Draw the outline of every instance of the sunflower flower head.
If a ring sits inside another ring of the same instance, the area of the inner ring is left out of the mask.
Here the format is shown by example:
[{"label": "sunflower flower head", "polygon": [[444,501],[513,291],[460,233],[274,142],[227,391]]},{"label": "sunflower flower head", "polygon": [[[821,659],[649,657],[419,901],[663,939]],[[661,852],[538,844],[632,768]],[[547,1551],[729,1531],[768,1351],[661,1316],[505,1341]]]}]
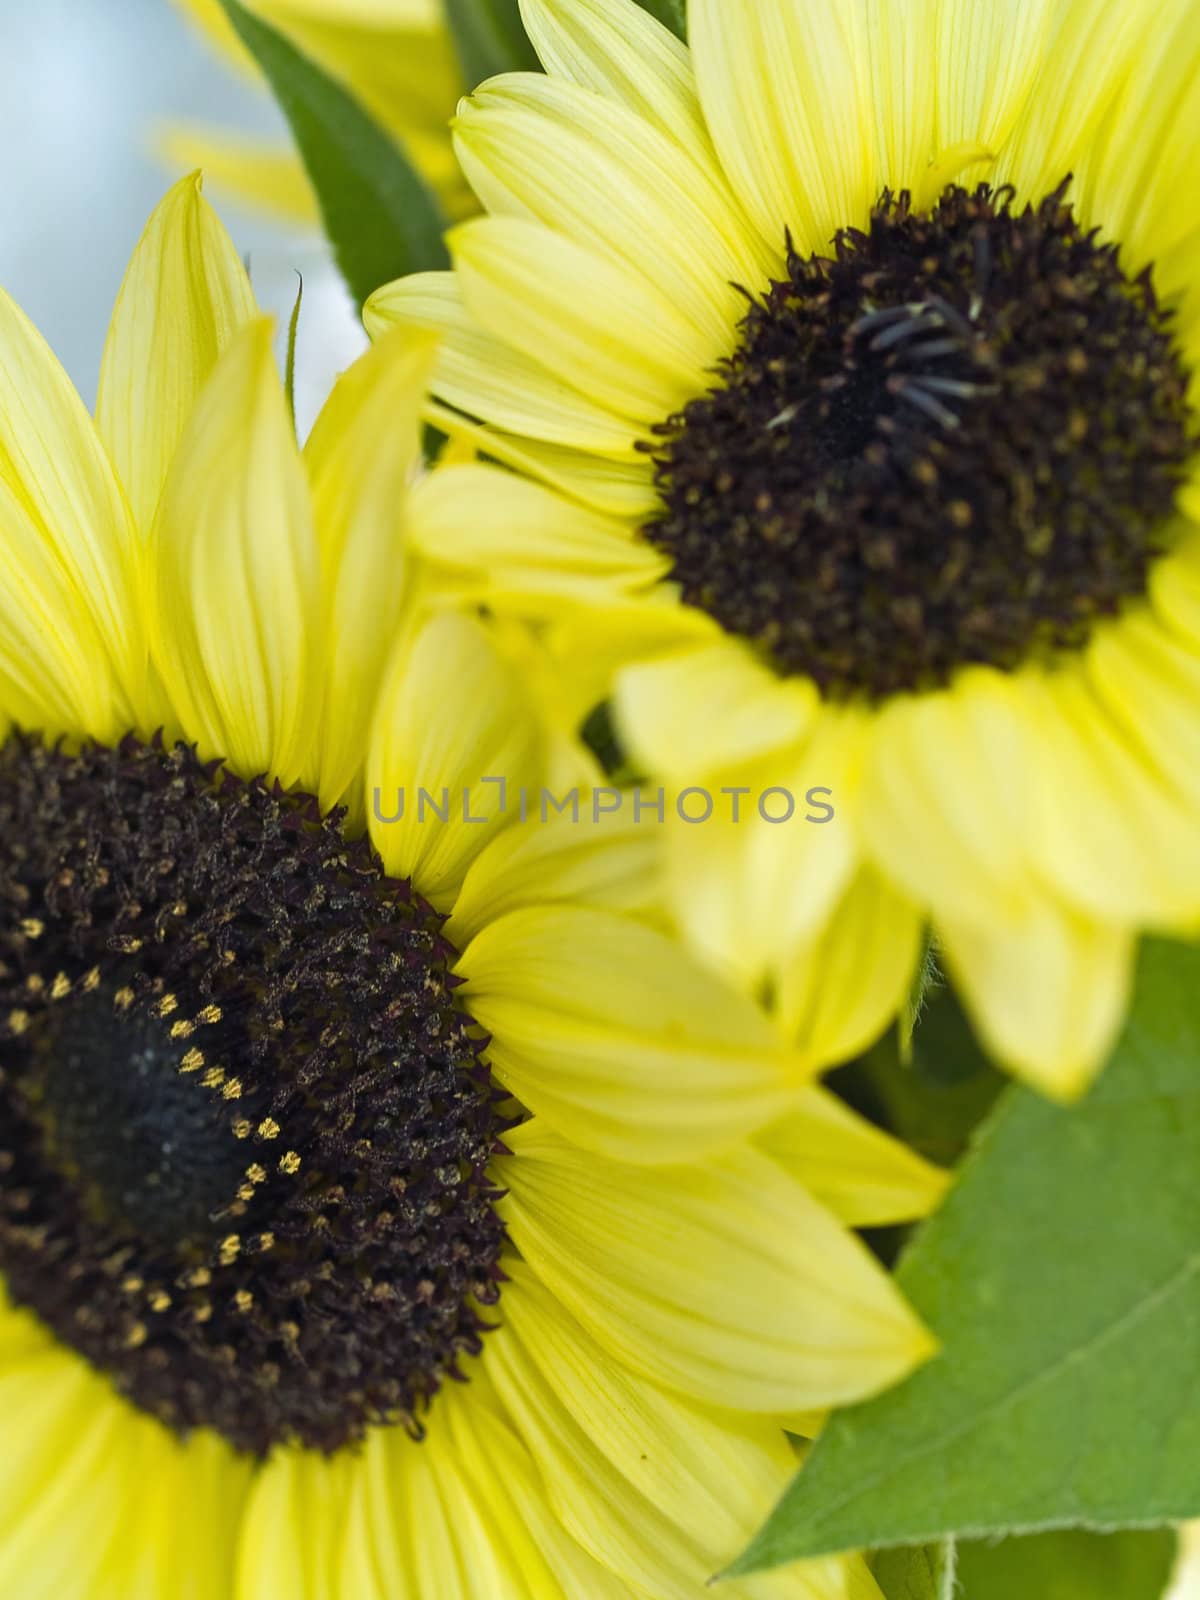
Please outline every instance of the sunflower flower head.
[{"label": "sunflower flower head", "polygon": [[[451,233],[455,270],[390,284],[367,307],[376,332],[399,322],[442,331],[434,379],[442,422],[563,497],[559,535],[541,543],[565,576],[541,613],[565,651],[605,664],[619,728],[639,769],[668,784],[750,796],[744,817],[668,829],[671,893],[679,924],[707,960],[774,1003],[800,1047],[825,1064],[861,1050],[905,1002],[929,926],[988,1046],[1016,1070],[1062,1098],[1082,1091],[1122,1022],[1137,931],[1193,932],[1200,918],[1200,754],[1192,737],[1200,688],[1197,212],[1198,51],[1195,8],[1043,0],[1009,9],[963,0],[809,6],[800,0],[691,0],[687,47],[630,0],[523,0],[521,11],[547,71],[495,78],[461,104],[454,138],[465,171],[488,213]],[[446,569],[485,572],[492,601],[522,593],[527,550],[497,517],[488,544],[432,552]],[[836,825],[785,827],[754,809],[754,795],[831,791]],[[579,537],[583,517],[607,521],[608,539]]]},{"label": "sunflower flower head", "polygon": [[[385,338],[342,377],[302,452],[243,267],[192,178],[164,199],[135,253],[112,320],[95,423],[22,313],[0,300],[0,1121],[0,1385],[5,1395],[0,1587],[27,1600],[114,1594],[512,1600],[636,1595],[697,1600],[767,1514],[797,1462],[789,1430],[812,1429],[827,1407],[876,1392],[930,1353],[931,1340],[848,1225],[918,1217],[937,1200],[943,1177],[813,1085],[811,1068],[751,999],[712,977],[662,928],[654,838],[619,816],[522,820],[516,796],[540,792],[563,753],[510,621],[427,596],[405,539],[459,538],[477,465],[419,470],[420,414],[435,345],[404,330]],[[730,1590],[746,1600],[868,1600],[877,1590],[860,1558],[801,1564]]]}]

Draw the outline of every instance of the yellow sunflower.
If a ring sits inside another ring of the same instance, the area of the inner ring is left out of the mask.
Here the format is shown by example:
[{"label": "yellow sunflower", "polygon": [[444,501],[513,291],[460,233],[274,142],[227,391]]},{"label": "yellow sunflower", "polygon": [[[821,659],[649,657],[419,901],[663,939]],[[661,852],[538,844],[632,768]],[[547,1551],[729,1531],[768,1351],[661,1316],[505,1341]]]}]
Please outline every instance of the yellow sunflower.
[{"label": "yellow sunflower", "polygon": [[[524,18],[547,71],[493,79],[460,106],[455,143],[488,216],[451,233],[456,270],[387,286],[368,308],[371,327],[420,323],[445,335],[433,387],[485,450],[609,520],[602,556],[548,531],[544,559],[572,557],[571,602],[622,577],[644,589],[575,629],[573,653],[614,671],[618,721],[638,763],[656,780],[704,787],[720,799],[712,824],[669,829],[678,920],[707,955],[743,982],[771,991],[804,1047],[827,1061],[862,1046],[907,994],[928,922],[989,1046],[1015,1069],[1062,1097],[1081,1090],[1122,1021],[1138,930],[1191,934],[1200,920],[1200,483],[1195,406],[1200,351],[1200,12],[1192,0],[828,0],[690,0],[688,49],[629,0],[522,0]],[[432,552],[451,566],[485,562],[494,601],[512,563],[505,526],[479,521],[465,547]],[[832,790],[833,826],[778,822],[813,787]]]},{"label": "yellow sunflower", "polygon": [[[816,1089],[760,1011],[710,978],[655,922],[652,837],[619,818],[520,823],[518,796],[547,777],[545,724],[503,633],[451,609],[426,610],[400,541],[442,474],[413,485],[430,340],[399,332],[343,376],[302,453],[238,254],[189,178],[164,200],[134,255],[109,334],[95,425],[33,327],[0,296],[0,1396],[0,1592],[27,1600],[527,1599],[694,1598],[766,1514],[797,1460],[784,1428],[894,1381],[929,1351],[930,1341],[848,1225],[917,1216],[937,1199],[942,1177]],[[877,1590],[858,1559],[806,1565],[731,1589],[748,1600],[868,1600]]]},{"label": "yellow sunflower", "polygon": [[[343,83],[404,150],[409,159],[436,192],[448,216],[459,217],[476,208],[452,153],[448,124],[456,101],[465,86],[439,0],[254,0],[249,8],[285,33],[304,53]],[[181,169],[200,168],[232,198],[295,222],[319,226],[319,208],[300,159],[290,148],[223,128],[180,124],[168,129],[163,140],[164,154]],[[217,0],[175,0],[231,65],[254,77],[258,73]]]}]

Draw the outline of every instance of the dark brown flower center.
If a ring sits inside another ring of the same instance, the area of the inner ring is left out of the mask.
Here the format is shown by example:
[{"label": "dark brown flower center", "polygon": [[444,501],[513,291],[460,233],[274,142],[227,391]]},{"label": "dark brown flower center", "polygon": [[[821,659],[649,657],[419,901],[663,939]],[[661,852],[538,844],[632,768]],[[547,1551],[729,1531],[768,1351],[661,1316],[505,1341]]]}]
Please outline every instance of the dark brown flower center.
[{"label": "dark brown flower center", "polygon": [[1144,592],[1149,564],[1162,552],[1176,495],[1195,449],[1183,362],[1148,271],[1130,281],[1115,248],[1079,228],[1063,185],[1038,206],[1016,210],[1010,190],[951,188],[928,215],[913,212],[907,195],[885,194],[866,229],[840,232],[832,258],[788,256],[788,276],[751,304],[739,345],[716,386],[660,427],[653,450],[663,506],[646,535],[670,555],[685,598],[759,646],[782,672],[810,675],[829,695],[873,698],[943,683],[966,662],[1012,668],[1032,655],[1078,646],[1094,622]]},{"label": "dark brown flower center", "polygon": [[360,1436],[367,1424],[400,1422],[419,1434],[422,1414],[445,1374],[481,1345],[482,1307],[496,1299],[503,1234],[485,1169],[503,1126],[475,1027],[454,1002],[453,956],[437,915],[310,799],[239,781],[181,747],[169,752],[128,740],[115,750],[87,746],[75,755],[16,735],[0,751],[0,1262],[8,1289],[139,1405],[181,1432],[205,1424],[255,1454],[288,1439],[328,1452]]}]

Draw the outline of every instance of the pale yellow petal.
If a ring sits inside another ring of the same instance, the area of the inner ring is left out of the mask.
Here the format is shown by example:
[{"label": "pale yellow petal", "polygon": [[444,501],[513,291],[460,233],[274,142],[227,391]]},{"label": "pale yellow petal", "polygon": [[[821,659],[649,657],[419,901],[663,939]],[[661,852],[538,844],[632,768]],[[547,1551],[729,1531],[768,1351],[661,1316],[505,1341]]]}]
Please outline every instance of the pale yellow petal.
[{"label": "pale yellow petal", "polygon": [[[523,1263],[514,1264],[506,1324],[486,1342],[484,1360],[499,1394],[540,1468],[552,1503],[570,1535],[629,1587],[621,1592],[650,1600],[701,1600],[713,1575],[743,1547],[795,1464],[778,1427],[711,1413],[623,1371]],[[721,1587],[734,1600],[840,1600],[871,1594],[870,1588],[850,1591],[849,1568],[836,1558]]]},{"label": "pale yellow petal", "polygon": [[301,226],[319,226],[319,206],[300,159],[292,149],[249,135],[240,135],[227,129],[190,124],[169,126],[160,133],[157,143],[164,160],[175,169],[199,170],[229,200]]},{"label": "pale yellow petal", "polygon": [[1139,27],[1126,52],[1127,69],[1120,92],[1110,108],[1089,169],[1085,216],[1121,247],[1123,265],[1135,274],[1200,227],[1200,154],[1195,133],[1200,116],[1200,22],[1193,0],[1164,0],[1151,20],[1138,8]]},{"label": "pale yellow petal", "polygon": [[559,812],[548,807],[545,819],[533,811],[526,822],[509,828],[493,840],[469,868],[445,930],[447,939],[461,950],[484,926],[514,910],[539,904],[569,903],[625,913],[648,913],[658,902],[659,841],[653,827],[635,818],[631,807],[604,813],[595,822],[582,811],[578,823],[569,809]]},{"label": "pale yellow petal", "polygon": [[48,346],[14,302],[0,290],[0,482],[25,521],[22,531],[33,530],[67,585],[76,591],[105,652],[94,663],[98,681],[87,731],[102,737],[117,723],[139,723],[145,706],[147,647],[136,561],[136,534],[130,510],[91,418]]},{"label": "pale yellow petal", "polygon": [[1115,719],[1090,686],[1081,661],[1047,677],[1028,703],[1036,739],[1034,764],[1027,781],[1036,802],[1030,843],[1044,878],[1064,897],[1100,921],[1189,926],[1200,916],[1200,836],[1194,794],[1185,798],[1162,775],[1162,761]]},{"label": "pale yellow petal", "polygon": [[697,1157],[728,1146],[792,1105],[800,1081],[795,1057],[780,1044],[757,1007],[692,961],[674,940],[630,918],[595,909],[560,905],[517,910],[484,927],[466,947],[456,969],[465,979],[462,1004],[491,1036],[489,1059],[497,1077],[522,1103],[588,1150],[639,1162],[665,1162]]},{"label": "pale yellow petal", "polygon": [[646,770],[676,784],[700,783],[711,773],[793,745],[807,730],[817,710],[818,694],[809,680],[781,678],[738,641],[722,636],[695,648],[623,670],[616,684],[615,709],[620,728],[633,753]]},{"label": "pale yellow petal", "polygon": [[433,383],[434,392],[447,404],[495,426],[535,439],[628,461],[643,460],[634,450],[634,431],[629,422],[584,395],[568,382],[551,375],[534,356],[526,356],[486,330],[464,307],[458,280],[452,272],[428,272],[405,277],[375,291],[364,307],[364,324],[373,339],[399,324],[429,329],[440,336]]},{"label": "pale yellow petal", "polygon": [[714,356],[707,342],[665,296],[632,271],[536,223],[512,217],[488,217],[461,224],[447,236],[467,307],[493,334],[536,358],[560,380],[579,383],[591,399],[638,424],[661,422],[708,386],[707,370]]},{"label": "pale yellow petal", "polygon": [[1200,650],[1185,645],[1146,608],[1139,608],[1117,622],[1098,629],[1089,644],[1085,660],[1086,672],[1106,710],[1119,724],[1124,738],[1137,747],[1148,766],[1163,774],[1190,805],[1200,829]]},{"label": "pale yellow petal", "polygon": [[155,210],[131,259],[113,314],[101,368],[96,423],[126,490],[139,530],[148,535],[167,472],[199,393],[238,329],[257,314],[253,292],[234,244],[202,194],[198,173],[179,181]]},{"label": "pale yellow petal", "polygon": [[706,342],[712,363],[732,353],[747,304],[732,284],[758,290],[779,267],[778,256],[770,257],[746,230],[711,159],[695,160],[672,139],[627,107],[578,86],[537,74],[512,74],[482,85],[464,104],[455,123],[455,146],[467,177],[489,212],[538,221],[648,281],[688,319]]},{"label": "pale yellow petal", "polygon": [[1108,1056],[1128,1007],[1135,943],[1127,929],[1091,920],[1045,897],[1034,905],[1018,926],[972,925],[942,919],[937,924],[941,950],[987,1049],[1001,1062],[1047,1094],[1066,1101],[1082,1093]]},{"label": "pale yellow petal", "polygon": [[412,495],[410,544],[426,558],[471,576],[481,599],[490,604],[503,602],[506,596],[569,595],[582,602],[600,602],[622,592],[647,588],[664,575],[669,563],[646,542],[632,535],[626,522],[604,517],[535,483],[485,464],[449,466],[427,476]]},{"label": "pale yellow petal", "polygon": [[[341,1569],[345,1544],[350,1542],[347,1524],[351,1513],[361,1461],[345,1450],[330,1458],[295,1447],[276,1450],[257,1475],[244,1513],[238,1549],[234,1600],[262,1600],[269,1595],[294,1600],[342,1600]],[[415,1600],[406,1569],[397,1567],[391,1577],[395,1600]],[[375,1600],[368,1587],[365,1596]]]},{"label": "pale yellow petal", "polygon": [[318,619],[319,567],[308,488],[272,350],[272,323],[262,318],[242,330],[224,355],[195,407],[165,486],[153,535],[154,597],[151,609],[155,661],[184,727],[205,756],[225,758],[243,777],[266,774],[286,785],[314,781],[318,682],[314,646]]},{"label": "pale yellow petal", "polygon": [[930,42],[935,35],[938,0],[866,0],[865,36],[869,53],[871,78],[870,101],[874,114],[874,132],[882,181],[895,193],[902,189],[919,190],[930,161],[940,152],[936,147],[935,122],[937,105]]},{"label": "pale yellow petal", "polygon": [[22,499],[0,478],[0,708],[21,726],[53,736],[86,734],[109,744],[129,730],[129,711],[92,612],[78,583],[61,563]]},{"label": "pale yellow petal", "polygon": [[[977,143],[997,153],[1027,103],[1046,55],[1054,14],[1061,0],[997,0],[981,6],[976,0],[937,0],[936,30],[930,51],[937,101],[935,144],[938,150]],[[1061,79],[1055,88],[1062,95]]]},{"label": "pale yellow petal", "polygon": [[[1025,45],[1030,60],[1040,59],[1040,70],[996,165],[996,179],[1015,183],[1021,199],[1035,203],[1072,175],[1071,198],[1088,219],[1106,228],[1105,218],[1091,213],[1091,191],[1096,159],[1103,147],[1102,136],[1111,105],[1148,33],[1146,16],[1137,5],[1097,5],[1094,0],[1064,0],[1050,8],[1040,49],[1035,34]],[[1027,21],[1039,25],[1044,6],[1019,7]]]},{"label": "pale yellow petal", "polygon": [[524,787],[536,788],[542,756],[540,731],[528,686],[483,625],[468,617],[447,613],[433,617],[397,649],[379,697],[367,764],[370,836],[389,874],[412,879],[418,891],[441,910],[450,907],[470,863],[496,833],[513,819],[508,800]]},{"label": "pale yellow petal", "polygon": [[892,699],[879,713],[864,781],[861,824],[866,843],[884,870],[917,902],[930,903],[942,913],[980,922],[1020,917],[1036,893],[1028,868],[1033,820],[1029,778],[1034,762],[1027,704],[1033,692],[1026,677],[979,668],[965,670],[947,690]]},{"label": "pale yellow petal", "polygon": [[638,522],[645,520],[658,507],[659,499],[648,457],[625,461],[534,440],[475,423],[442,405],[430,404],[426,418],[455,441],[472,444],[482,454],[541,481],[600,513]]},{"label": "pale yellow petal", "polygon": [[814,930],[808,940],[790,947],[780,961],[776,989],[776,1006],[781,1026],[805,1056],[820,1068],[849,1059],[871,1045],[894,1019],[909,992],[921,954],[924,917],[919,910],[880,873],[868,866],[854,878],[825,926]]},{"label": "pale yellow petal", "polygon": [[854,0],[830,0],[818,6],[799,0],[760,0],[755,4],[730,5],[727,0],[690,0],[689,34],[700,96],[713,139],[733,191],[741,197],[769,248],[781,251],[789,228],[801,253],[824,251],[839,227],[862,225],[882,185],[871,110],[871,78],[866,9]]},{"label": "pale yellow petal", "polygon": [[854,1227],[880,1226],[919,1219],[935,1208],[948,1186],[949,1175],[917,1155],[909,1147],[858,1115],[835,1095],[815,1085],[805,1091],[795,1110],[763,1131],[756,1142],[804,1184],[811,1194],[843,1222]]},{"label": "pale yellow petal", "polygon": [[522,0],[522,14],[526,29],[548,74],[592,90],[629,109],[697,155],[707,155],[711,149],[687,47],[634,0]]},{"label": "pale yellow petal", "polygon": [[766,1414],[850,1402],[889,1386],[932,1352],[932,1342],[872,1255],[779,1164],[744,1146],[684,1167],[633,1167],[584,1152],[535,1120],[505,1135],[513,1158],[498,1161],[495,1172],[508,1193],[500,1205],[514,1243],[551,1290],[613,1355],[642,1375],[708,1405]]},{"label": "pale yellow petal", "polygon": [[415,330],[399,330],[377,344],[340,377],[317,421],[303,453],[310,478],[320,557],[323,616],[319,797],[327,810],[340,802],[363,767],[378,686],[395,640],[405,584],[404,530],[408,521],[409,483],[421,459],[421,413],[435,352],[433,337]]}]

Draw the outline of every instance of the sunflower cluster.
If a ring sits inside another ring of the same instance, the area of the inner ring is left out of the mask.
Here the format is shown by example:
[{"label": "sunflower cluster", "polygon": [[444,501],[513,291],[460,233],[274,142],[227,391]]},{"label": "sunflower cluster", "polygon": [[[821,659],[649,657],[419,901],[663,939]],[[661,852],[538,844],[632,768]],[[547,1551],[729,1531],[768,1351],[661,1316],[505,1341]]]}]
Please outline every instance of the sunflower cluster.
[{"label": "sunflower cluster", "polygon": [[[956,1582],[949,1545],[894,1562],[855,1549],[1041,1525],[1037,1516],[948,1510],[970,1459],[946,1455],[918,1515],[869,1537],[779,1530],[810,1453],[887,1494],[872,1448],[942,1365],[965,1416],[989,1359],[959,1352],[952,1300],[1022,1358],[1038,1331],[981,1248],[948,1249],[944,1264],[891,1271],[902,1235],[940,1206],[953,1162],[973,1142],[947,1211],[968,1218],[1015,1115],[1059,1119],[1065,1166],[1086,1156],[1092,1125],[1071,1120],[1126,1026],[1141,934],[1187,943],[1200,923],[1200,22],[1194,0],[656,0],[260,0],[185,0],[222,50],[272,82],[304,156],[176,127],[168,149],[247,201],[325,226],[344,263],[374,227],[389,248],[388,182],[451,224],[438,259],[405,258],[362,308],[372,347],[343,373],[303,442],[246,269],[193,172],[167,192],[133,254],[110,326],[94,417],[22,311],[0,294],[0,707],[0,1592],[39,1600],[700,1600],[716,1575],[730,1600],[945,1600]],[[1194,1278],[1195,1240],[1175,1273],[1150,1249],[1136,1308],[1107,1303],[1058,1365],[1072,1372]],[[1091,1515],[1092,1456],[1076,1450],[1043,1525],[1178,1523],[1200,1508],[1148,1485],[1145,1513]],[[1160,1135],[1176,1104],[1159,1055],[1200,1050],[1194,998],[1174,984],[1179,1027],[1131,1030]],[[348,220],[330,194],[351,175],[382,211]],[[1030,1355],[1013,1395],[1052,1381]],[[1189,1185],[1171,1221],[1200,1227]]]}]

